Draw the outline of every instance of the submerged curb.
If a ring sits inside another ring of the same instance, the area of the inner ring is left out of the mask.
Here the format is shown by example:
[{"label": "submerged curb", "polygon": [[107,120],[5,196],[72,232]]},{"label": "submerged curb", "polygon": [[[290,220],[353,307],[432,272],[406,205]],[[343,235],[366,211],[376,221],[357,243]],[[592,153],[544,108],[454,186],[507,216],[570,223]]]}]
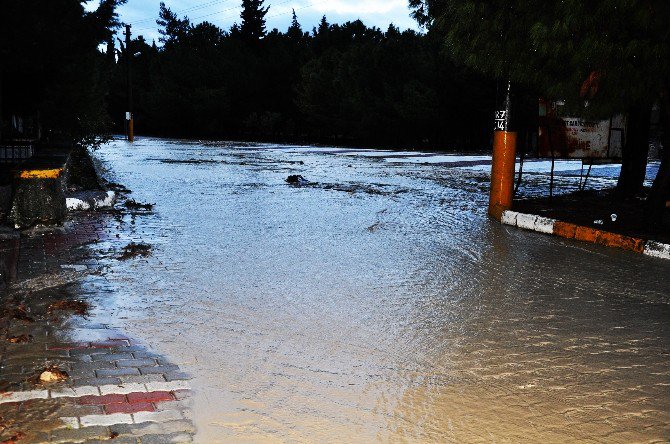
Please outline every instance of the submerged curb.
[{"label": "submerged curb", "polygon": [[502,213],[501,222],[503,224],[541,233],[548,234],[568,239],[573,239],[598,244],[609,247],[613,247],[644,254],[652,257],[670,260],[670,245],[654,241],[641,239],[617,234],[589,227],[581,226],[536,215],[528,214],[507,210]]}]

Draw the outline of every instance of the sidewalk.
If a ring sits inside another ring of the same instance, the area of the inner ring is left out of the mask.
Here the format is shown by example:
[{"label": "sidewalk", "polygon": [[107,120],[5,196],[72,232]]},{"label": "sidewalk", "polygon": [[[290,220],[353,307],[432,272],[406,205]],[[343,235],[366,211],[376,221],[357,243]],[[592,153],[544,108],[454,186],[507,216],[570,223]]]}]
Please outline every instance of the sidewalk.
[{"label": "sidewalk", "polygon": [[[187,375],[165,357],[152,351],[107,323],[96,322],[96,317],[101,320],[105,295],[92,291],[87,281],[104,278],[101,272],[117,260],[122,241],[108,235],[115,213],[77,213],[63,228],[21,236],[17,280],[10,285],[0,307],[0,442],[86,442],[112,439],[116,443],[191,442],[195,432],[190,413],[190,387]],[[102,254],[94,247],[101,242],[111,243],[110,254]]]}]

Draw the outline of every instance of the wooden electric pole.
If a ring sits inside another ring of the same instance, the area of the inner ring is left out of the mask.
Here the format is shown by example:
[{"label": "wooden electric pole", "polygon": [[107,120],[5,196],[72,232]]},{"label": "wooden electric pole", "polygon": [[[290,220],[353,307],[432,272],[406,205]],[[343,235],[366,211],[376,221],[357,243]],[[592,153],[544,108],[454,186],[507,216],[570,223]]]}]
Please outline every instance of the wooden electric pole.
[{"label": "wooden electric pole", "polygon": [[126,71],[127,93],[127,110],[126,114],[127,128],[127,140],[132,143],[134,139],[134,121],[133,110],[132,87],[131,64],[132,53],[131,46],[131,25],[126,25],[125,38],[125,51]]}]

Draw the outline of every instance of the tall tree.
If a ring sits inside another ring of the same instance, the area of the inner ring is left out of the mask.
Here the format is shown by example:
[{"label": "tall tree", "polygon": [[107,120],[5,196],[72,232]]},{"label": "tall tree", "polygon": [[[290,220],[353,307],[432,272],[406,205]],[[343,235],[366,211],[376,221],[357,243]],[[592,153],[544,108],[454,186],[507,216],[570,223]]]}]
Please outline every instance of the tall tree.
[{"label": "tall tree", "polygon": [[291,39],[295,41],[301,41],[306,37],[299,22],[294,8],[292,11],[292,21],[287,31],[287,36]]},{"label": "tall tree", "polygon": [[250,42],[256,42],[266,36],[266,24],[265,17],[270,7],[263,7],[264,0],[242,0],[242,6],[241,17],[242,21],[240,29],[242,38]]},{"label": "tall tree", "polygon": [[0,66],[2,81],[3,108],[5,116],[9,113],[27,116],[36,116],[43,130],[43,135],[53,141],[77,141],[92,142],[106,131],[108,119],[104,102],[107,85],[105,56],[97,49],[100,44],[108,43],[119,24],[115,9],[126,0],[102,0],[96,10],[87,12],[84,7],[85,0],[3,0],[0,4]]},{"label": "tall tree", "polygon": [[167,7],[164,2],[160,2],[159,11],[159,18],[155,22],[163,29],[159,29],[160,36],[159,41],[169,46],[182,39],[187,35],[191,26],[188,18],[179,19],[177,15]]},{"label": "tall tree", "polygon": [[[625,195],[636,194],[642,186],[648,143],[648,113],[653,103],[658,100],[663,90],[669,90],[670,54],[670,3],[665,0],[566,0],[559,2],[547,2],[543,0],[409,0],[415,18],[432,31],[441,34],[454,58],[485,74],[514,81],[552,97],[565,99],[573,107],[572,112],[591,117],[607,117],[619,112],[629,113],[630,122],[619,189]],[[670,196],[670,189],[659,184],[653,191],[662,194],[655,202]],[[665,117],[666,132],[670,131],[670,121]],[[666,177],[662,170],[658,177]]]}]

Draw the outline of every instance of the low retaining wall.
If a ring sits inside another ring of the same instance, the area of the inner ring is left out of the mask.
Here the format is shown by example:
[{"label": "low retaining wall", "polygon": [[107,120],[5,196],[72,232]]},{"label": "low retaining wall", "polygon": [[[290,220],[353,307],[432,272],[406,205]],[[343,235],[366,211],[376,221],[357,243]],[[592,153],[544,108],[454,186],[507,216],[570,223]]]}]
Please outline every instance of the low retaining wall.
[{"label": "low retaining wall", "polygon": [[590,227],[581,226],[540,216],[507,210],[503,212],[501,219],[503,224],[541,233],[603,245],[641,253],[655,258],[670,259],[670,245],[648,240],[640,239],[600,230]]}]

